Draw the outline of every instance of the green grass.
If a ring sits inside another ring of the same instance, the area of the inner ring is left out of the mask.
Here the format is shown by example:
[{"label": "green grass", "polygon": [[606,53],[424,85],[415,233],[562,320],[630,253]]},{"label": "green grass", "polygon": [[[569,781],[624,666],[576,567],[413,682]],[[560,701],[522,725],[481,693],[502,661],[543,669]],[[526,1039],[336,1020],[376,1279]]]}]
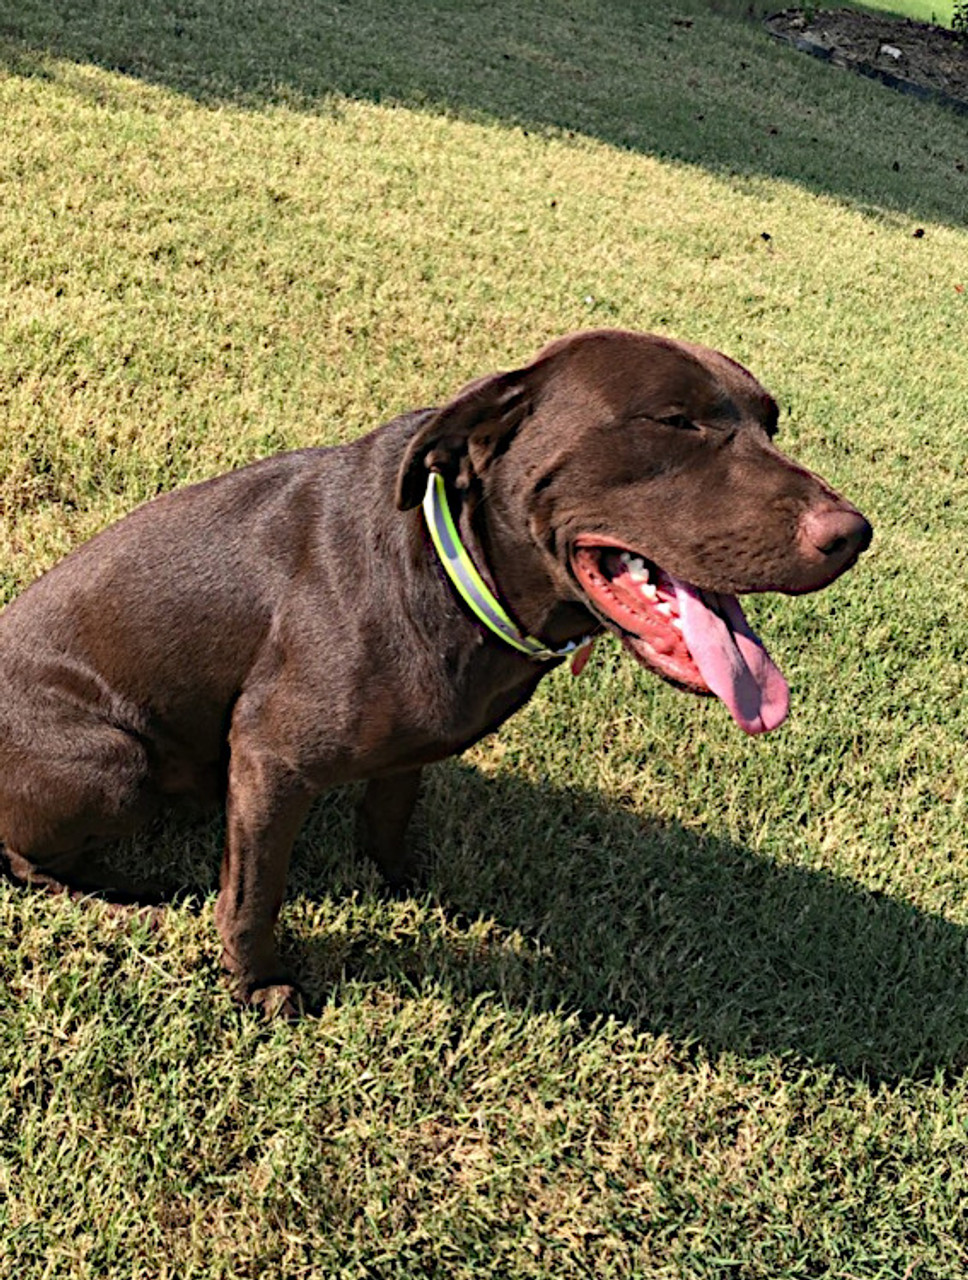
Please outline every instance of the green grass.
[{"label": "green grass", "polygon": [[[950,27],[954,6],[953,0],[864,0],[863,4],[854,5],[844,4],[840,8],[871,9],[881,10],[890,17],[913,18],[918,22],[932,22],[941,27]],[[840,5],[816,5],[816,8],[838,8]]]},{"label": "green grass", "polygon": [[219,976],[212,913],[219,825],[165,825],[136,843],[188,897],[151,920],[0,887],[0,1268],[2,1277],[579,1276],[673,1278],[956,1277],[966,1275],[968,999],[966,612],[968,196],[963,120],[783,49],[730,2],[415,4],[52,3],[0,0],[0,598],[7,599],[81,539],[151,494],[281,448],[350,438],[406,407],[438,401],[476,374],[523,360],[552,335],[594,323],[657,329],[719,346],[751,366],[785,405],[780,442],[858,501],[877,526],[874,547],[854,572],[823,594],[750,607],[795,690],[791,721],[768,740],[744,740],[719,707],[677,696],[602,644],[578,681],[560,671],[495,739],[432,772],[414,835],[433,863],[423,895],[390,905],[351,848],[352,794],[325,797],[300,840],[283,927],[286,950],[323,1013],[288,1027],[236,1011]]},{"label": "green grass", "polygon": [[865,0],[863,5],[853,6],[882,11],[888,14],[911,18],[923,22],[937,23],[939,25],[950,26],[953,12],[953,0]]}]

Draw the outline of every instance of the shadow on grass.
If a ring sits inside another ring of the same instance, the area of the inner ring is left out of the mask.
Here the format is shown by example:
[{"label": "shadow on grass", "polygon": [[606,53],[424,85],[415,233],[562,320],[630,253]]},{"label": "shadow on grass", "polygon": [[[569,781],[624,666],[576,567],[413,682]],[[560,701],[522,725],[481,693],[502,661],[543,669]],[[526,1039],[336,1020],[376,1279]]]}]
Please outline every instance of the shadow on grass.
[{"label": "shadow on grass", "polygon": [[[461,762],[450,762],[431,772],[424,818],[416,821],[417,842],[436,848],[427,887],[440,912],[409,931],[373,928],[364,911],[344,936],[303,939],[294,958],[334,981],[440,983],[471,995],[492,990],[510,1004],[529,1009],[575,1011],[583,1021],[612,1016],[639,1031],[665,1035],[713,1054],[726,1051],[746,1056],[791,1053],[874,1082],[960,1070],[968,1063],[968,988],[965,981],[966,929],[825,873],[773,863],[730,841],[705,836],[673,823],[651,823],[592,793],[544,789],[507,775],[489,779]],[[330,799],[301,844],[303,857],[323,841],[337,811],[347,825],[349,805]],[[296,882],[315,898],[334,872],[332,863],[304,877],[297,852]]]},{"label": "shadow on grass", "polygon": [[[651,821],[591,792],[537,786],[511,774],[489,777],[457,760],[429,769],[413,833],[417,848],[434,848],[412,904],[387,899],[375,870],[353,852],[354,789],[331,792],[320,801],[294,849],[289,901],[307,904],[310,921],[295,906],[283,917],[281,945],[313,1008],[354,982],[415,990],[437,985],[461,998],[493,993],[512,1009],[575,1014],[585,1026],[605,1017],[709,1054],[790,1054],[872,1083],[959,1072],[968,1064],[968,987],[965,970],[968,930],[828,874],[768,860],[731,841],[695,832],[675,822]],[[172,817],[106,859],[111,866],[162,881],[157,901],[193,913],[216,890],[223,825]]]},{"label": "shadow on grass", "polygon": [[338,95],[593,137],[614,145],[697,165],[719,174],[779,177],[853,203],[961,224],[968,208],[968,183],[957,118],[779,47],[746,11],[769,8],[736,0],[662,0],[643,6],[621,0],[574,0],[550,7],[539,0],[496,0],[487,6],[460,0],[414,0],[406,6],[384,0],[259,0],[90,0],[0,0],[0,60],[16,73],[45,75],[44,52],[81,63],[92,63],[177,90],[204,103],[258,106],[281,101],[312,110]]}]

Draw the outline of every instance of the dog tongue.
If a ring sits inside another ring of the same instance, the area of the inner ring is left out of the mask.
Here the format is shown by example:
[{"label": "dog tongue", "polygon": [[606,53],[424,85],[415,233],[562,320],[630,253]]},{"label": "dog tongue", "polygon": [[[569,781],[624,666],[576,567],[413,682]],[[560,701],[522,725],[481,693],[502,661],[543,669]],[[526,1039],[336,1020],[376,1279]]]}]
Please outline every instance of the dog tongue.
[{"label": "dog tongue", "polygon": [[739,726],[748,734],[758,734],[778,727],[788,715],[789,689],[783,676],[749,626],[738,600],[733,596],[704,592],[670,574],[676,593],[685,642],[709,689],[723,701]]}]

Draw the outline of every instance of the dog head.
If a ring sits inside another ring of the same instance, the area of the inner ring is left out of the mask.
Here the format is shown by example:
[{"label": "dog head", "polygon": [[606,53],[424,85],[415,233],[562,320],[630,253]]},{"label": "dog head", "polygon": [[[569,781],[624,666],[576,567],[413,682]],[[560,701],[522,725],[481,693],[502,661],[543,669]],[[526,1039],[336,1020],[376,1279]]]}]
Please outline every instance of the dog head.
[{"label": "dog head", "polygon": [[[473,505],[475,526],[501,595],[529,627],[548,625],[556,605],[578,605],[620,636],[635,659],[686,690],[719,695],[744,731],[761,732],[783,722],[789,701],[785,681],[748,625],[736,596],[756,591],[807,592],[824,587],[853,564],[872,538],[867,519],[819,478],[781,453],[775,445],[777,404],[748,371],[717,351],[660,337],[615,329],[573,334],[549,345],[525,368],[477,380],[424,423],[409,445],[398,482],[398,505],[405,510],[421,501],[428,471],[438,471]],[[572,608],[570,626],[582,629]]]}]

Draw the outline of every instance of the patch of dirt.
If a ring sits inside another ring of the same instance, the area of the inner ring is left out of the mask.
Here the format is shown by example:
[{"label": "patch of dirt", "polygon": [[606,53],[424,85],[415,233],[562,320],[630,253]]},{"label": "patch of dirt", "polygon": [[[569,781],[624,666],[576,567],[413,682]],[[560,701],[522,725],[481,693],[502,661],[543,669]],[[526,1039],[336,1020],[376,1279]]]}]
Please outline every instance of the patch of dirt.
[{"label": "patch of dirt", "polygon": [[952,31],[930,24],[847,10],[807,10],[791,7],[764,20],[770,33],[798,49],[885,83],[889,87],[941,102],[959,112],[968,113],[968,44]]}]

